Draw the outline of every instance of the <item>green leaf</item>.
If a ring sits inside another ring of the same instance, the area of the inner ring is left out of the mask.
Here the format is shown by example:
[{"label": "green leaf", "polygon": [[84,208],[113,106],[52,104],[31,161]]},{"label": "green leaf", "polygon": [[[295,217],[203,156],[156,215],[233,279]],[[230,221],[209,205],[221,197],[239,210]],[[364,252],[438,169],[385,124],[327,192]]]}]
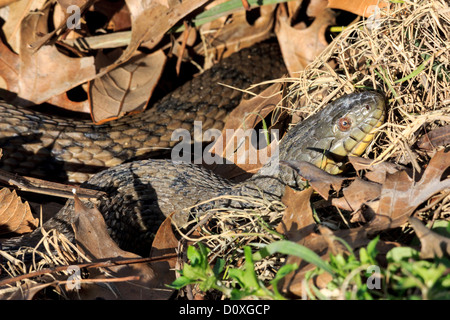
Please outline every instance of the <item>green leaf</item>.
[{"label": "green leaf", "polygon": [[444,265],[439,265],[437,266],[427,261],[418,261],[413,264],[413,271],[417,273],[423,280],[424,284],[429,288],[431,288],[441,277],[444,272],[445,272],[446,268]]},{"label": "green leaf", "polygon": [[272,281],[271,281],[272,283],[277,282],[283,278],[288,274],[294,271],[298,268],[298,265],[294,263],[295,264],[288,264],[284,265],[280,268]]},{"label": "green leaf", "polygon": [[205,271],[205,270],[200,267],[196,266],[191,266],[193,265],[186,264],[183,268],[183,276],[195,281],[198,280],[203,280],[207,278]]},{"label": "green leaf", "polygon": [[371,263],[371,259],[366,248],[361,248],[359,252],[360,260],[362,264],[364,264]]},{"label": "green leaf", "polygon": [[233,279],[238,282],[238,283],[241,287],[245,287],[245,275],[244,270],[236,269],[230,269],[228,272],[229,277]]},{"label": "green leaf", "polygon": [[308,248],[298,244],[291,241],[282,240],[271,243],[253,254],[253,260],[260,260],[266,257],[275,253],[278,253],[296,256],[308,262],[313,264],[329,273],[333,275],[334,271],[327,262],[321,259],[315,252]]},{"label": "green leaf", "polygon": [[251,287],[256,289],[260,287],[258,279],[254,269],[254,264],[252,256],[251,248],[247,245],[245,248],[244,246],[245,264],[245,278],[247,285]]},{"label": "green leaf", "polygon": [[419,252],[416,250],[412,248],[408,247],[395,247],[388,252],[386,256],[387,259],[389,263],[395,262],[399,262],[407,260],[412,258],[413,259],[417,259],[419,256]]},{"label": "green leaf", "polygon": [[376,251],[376,246],[379,241],[379,236],[378,236],[371,240],[367,246],[367,252],[370,257],[371,257],[372,261],[372,262],[376,262],[374,260],[378,253],[377,249]]},{"label": "green leaf", "polygon": [[180,289],[190,284],[195,283],[195,281],[193,281],[187,277],[183,276],[180,276],[180,277],[173,281],[172,284],[168,285],[168,287],[179,290]]},{"label": "green leaf", "polygon": [[225,265],[225,261],[223,259],[219,258],[216,262],[213,268],[213,271],[214,275],[219,276],[219,275],[223,270]]},{"label": "green leaf", "polygon": [[211,276],[209,277],[199,285],[200,290],[205,292],[213,288],[215,283],[217,280],[218,279],[214,276]]},{"label": "green leaf", "polygon": [[201,259],[201,253],[193,246],[188,246],[187,253],[187,257],[192,265],[196,265],[200,263]]},{"label": "green leaf", "polygon": [[275,298],[280,300],[284,300],[285,299],[280,293],[277,286],[278,286],[278,282],[288,274],[294,271],[298,268],[298,264],[286,264],[281,267],[278,271],[274,278],[270,282],[272,286],[273,290],[275,294]]}]

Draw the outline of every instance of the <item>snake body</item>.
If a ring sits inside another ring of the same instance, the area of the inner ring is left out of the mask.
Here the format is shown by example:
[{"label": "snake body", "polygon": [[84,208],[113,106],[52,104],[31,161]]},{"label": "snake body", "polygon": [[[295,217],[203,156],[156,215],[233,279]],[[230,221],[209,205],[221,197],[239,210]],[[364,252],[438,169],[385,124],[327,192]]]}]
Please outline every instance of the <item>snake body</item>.
[{"label": "snake body", "polygon": [[[251,178],[241,183],[234,183],[218,176],[202,167],[193,164],[154,159],[133,161],[119,164],[93,175],[83,186],[107,192],[107,197],[99,199],[96,205],[103,214],[111,236],[123,249],[147,255],[154,234],[165,217],[175,211],[174,222],[182,226],[189,217],[181,210],[206,200],[223,195],[247,195],[277,199],[282,196],[286,185],[296,188],[303,188],[303,181],[291,168],[279,165],[280,160],[308,161],[332,173],[340,172],[343,159],[348,155],[360,155],[373,137],[374,131],[384,120],[384,99],[380,94],[373,92],[363,92],[344,96],[336,100],[319,112],[294,126],[281,141],[279,150],[261,170]],[[73,236],[72,225],[74,202],[70,199],[63,208],[51,219],[43,225],[46,230],[55,228],[67,235]],[[35,244],[41,236],[40,230],[36,230],[30,234],[8,240],[2,244],[4,248]],[[84,131],[83,137],[98,137],[98,131]],[[183,112],[195,112],[190,109],[177,108]],[[194,110],[200,110],[198,105],[190,104]],[[120,125],[128,128],[129,124],[119,121]],[[148,115],[138,117],[147,119]],[[144,124],[139,130],[143,132]],[[70,131],[64,133],[70,136]],[[151,134],[146,137],[151,139]]]},{"label": "snake body", "polygon": [[244,89],[255,83],[279,77],[287,73],[281,57],[279,47],[268,41],[249,48],[244,49],[232,55],[167,95],[149,109],[142,113],[124,117],[101,125],[93,125],[91,121],[85,121],[49,115],[0,102],[0,147],[4,151],[0,163],[0,168],[10,172],[47,179],[64,180],[81,183],[87,181],[92,174],[104,169],[135,159],[153,157],[165,152],[178,142],[171,139],[173,131],[177,129],[187,129],[192,135],[194,121],[201,121],[204,131],[213,128],[221,130],[230,111],[236,107],[243,97],[242,92],[229,87]]}]

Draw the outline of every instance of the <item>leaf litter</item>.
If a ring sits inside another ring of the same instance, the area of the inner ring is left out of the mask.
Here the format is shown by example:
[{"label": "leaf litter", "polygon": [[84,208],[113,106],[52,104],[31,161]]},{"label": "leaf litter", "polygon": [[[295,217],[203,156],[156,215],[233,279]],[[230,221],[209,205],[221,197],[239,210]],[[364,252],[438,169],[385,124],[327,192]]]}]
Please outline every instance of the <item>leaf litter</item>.
[{"label": "leaf litter", "polygon": [[[448,55],[450,21],[448,6],[444,1],[415,1],[383,5],[374,22],[366,10],[374,1],[362,1],[358,8],[346,1],[330,1],[327,7],[338,8],[364,16],[343,29],[329,45],[324,42],[324,31],[335,23],[323,1],[312,1],[310,10],[316,14],[315,24],[305,29],[305,25],[295,26],[285,18],[302,5],[298,2],[279,6],[275,20],[283,26],[279,28],[279,41],[291,34],[306,34],[299,43],[307,43],[315,39],[314,50],[305,52],[310,58],[293,53],[285,54],[286,63],[291,66],[290,77],[274,81],[285,85],[272,88],[270,95],[271,112],[278,106],[298,120],[315,112],[340,95],[362,89],[373,89],[385,92],[389,101],[388,120],[362,158],[348,159],[358,177],[335,177],[303,163],[286,162],[310,182],[311,188],[301,191],[288,190],[281,203],[272,203],[263,199],[238,199],[253,203],[256,209],[246,210],[219,208],[207,213],[208,220],[193,225],[194,234],[180,231],[181,240],[190,243],[201,241],[211,247],[210,262],[224,256],[229,264],[240,267],[244,257],[236,254],[246,244],[263,245],[285,238],[312,249],[327,261],[329,254],[349,250],[336,241],[336,237],[345,240],[353,250],[366,246],[373,236],[399,229],[406,234],[414,230],[421,242],[421,257],[426,259],[448,255],[448,238],[434,234],[419,221],[449,220],[448,192],[450,179],[448,175],[448,153],[443,149],[447,144],[449,92]],[[128,46],[111,64],[71,80],[68,88],[56,85],[53,92],[41,87],[42,94],[33,98],[34,91],[27,91],[32,102],[55,98],[83,82],[96,81],[129,60],[139,46],[151,49],[158,43],[166,31],[177,22],[169,18],[164,25],[148,28],[144,20],[167,11],[171,18],[178,14],[185,15],[204,3],[198,0],[187,7],[183,4],[153,8],[138,6],[137,2],[127,1],[132,31],[131,38],[125,41]],[[108,277],[115,272],[118,277],[124,277],[124,282],[112,282],[106,285],[89,284],[85,297],[104,296],[111,298],[132,297],[136,292],[133,282],[142,281],[150,290],[139,288],[138,293],[149,292],[161,285],[154,272],[164,274],[164,282],[176,276],[168,270],[182,269],[183,259],[176,261],[172,258],[165,259],[157,265],[147,263],[139,267],[108,267],[94,272],[91,279]],[[89,260],[115,257],[138,258],[111,245],[110,249],[90,257],[52,231],[43,235],[47,252],[25,251],[39,257],[30,269],[6,252],[1,252],[12,277],[43,268],[48,263],[64,266],[76,261],[76,256]],[[279,284],[283,293],[301,297],[306,273],[315,266],[294,256],[278,254],[255,263],[255,270],[262,281],[271,281],[280,266],[294,262],[300,267],[296,271]],[[39,54],[32,58],[22,39],[17,55],[2,44],[3,55],[0,64],[2,71],[17,65],[40,71],[49,63],[39,59]],[[234,35],[240,23],[227,27],[226,19],[222,24],[207,24],[202,29],[202,50],[228,40],[227,34]],[[81,58],[62,58],[47,40],[59,34],[45,29],[41,32],[49,38],[29,40],[35,50],[50,53],[58,64],[64,60],[76,70]],[[176,252],[180,243],[173,234],[164,239],[172,230],[169,218],[161,227],[152,255],[158,256],[161,252]],[[5,76],[1,73],[6,90],[21,94],[36,79],[31,75]],[[57,279],[50,273],[43,273],[44,284],[26,282],[28,298],[34,298],[44,287],[55,286],[68,276]],[[238,38],[230,36],[229,45],[218,49],[208,61],[216,60],[226,50],[242,47]],[[246,46],[264,38],[271,19],[261,21],[261,34],[255,37],[249,32]],[[110,243],[107,234],[95,227],[94,234],[100,239],[85,241],[85,249],[95,243]],[[385,248],[409,244],[390,241],[389,236],[376,245]],[[253,109],[251,100],[235,111],[242,114]],[[30,34],[29,17],[16,24]],[[169,290],[153,297],[151,292],[147,297],[166,299],[173,293]],[[255,172],[262,164],[244,167],[245,172]],[[240,128],[243,122],[229,123],[230,128]],[[41,22],[35,16],[32,25],[37,27]],[[260,97],[256,97],[257,105],[264,105]],[[142,95],[143,104],[149,99],[149,95]],[[321,279],[324,288],[329,279]],[[59,291],[68,298],[67,291]],[[93,62],[84,64],[93,68]]]}]

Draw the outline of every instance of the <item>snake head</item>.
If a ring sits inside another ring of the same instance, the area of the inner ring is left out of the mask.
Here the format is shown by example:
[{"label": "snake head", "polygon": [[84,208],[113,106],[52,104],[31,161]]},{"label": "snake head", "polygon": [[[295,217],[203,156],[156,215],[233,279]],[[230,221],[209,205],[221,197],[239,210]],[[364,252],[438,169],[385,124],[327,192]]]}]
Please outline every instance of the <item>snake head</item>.
[{"label": "snake head", "polygon": [[346,95],[332,102],[321,111],[303,121],[290,130],[280,144],[280,160],[288,160],[307,161],[332,174],[336,174],[342,171],[343,163],[346,156],[358,156],[362,154],[373,139],[377,128],[383,123],[385,115],[385,98],[379,93],[368,91]]},{"label": "snake head", "polygon": [[[383,123],[385,116],[385,99],[381,94],[374,92],[362,92],[348,95],[336,100],[330,108],[336,111],[330,114],[331,118],[330,124],[331,138],[326,141],[330,144],[322,146],[322,157],[317,158],[314,163],[317,166],[332,174],[336,174],[342,171],[344,157],[350,156],[358,156],[363,153],[374,138],[376,130]],[[325,143],[324,139],[321,143]]]}]

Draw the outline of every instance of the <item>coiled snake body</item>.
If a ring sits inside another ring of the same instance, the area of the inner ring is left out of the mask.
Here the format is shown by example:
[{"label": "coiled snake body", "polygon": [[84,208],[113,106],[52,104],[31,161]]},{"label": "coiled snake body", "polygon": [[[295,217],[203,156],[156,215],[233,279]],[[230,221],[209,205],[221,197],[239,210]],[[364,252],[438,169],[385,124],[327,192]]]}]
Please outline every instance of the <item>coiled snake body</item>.
[{"label": "coiled snake body", "polygon": [[[339,172],[340,168],[339,160],[350,154],[359,155],[373,138],[374,131],[384,120],[384,99],[380,94],[372,92],[363,92],[348,95],[336,100],[319,112],[293,127],[281,141],[278,156],[273,157],[258,173],[246,181],[236,184],[222,178],[199,166],[186,163],[176,163],[169,160],[141,160],[115,165],[115,161],[123,162],[125,147],[114,136],[127,130],[134,139],[142,142],[141,147],[154,138],[163,141],[164,133],[154,136],[156,124],[151,120],[153,113],[159,108],[163,108],[161,104],[132,120],[119,120],[114,124],[115,128],[104,127],[95,129],[84,124],[66,124],[61,135],[61,129],[51,118],[39,125],[43,118],[17,111],[20,125],[26,129],[14,127],[26,133],[31,122],[43,137],[52,137],[53,143],[62,146],[55,152],[64,160],[64,150],[72,149],[82,154],[85,148],[99,148],[100,153],[116,149],[114,167],[95,174],[83,185],[104,191],[109,195],[98,201],[97,206],[104,216],[112,237],[125,250],[147,254],[152,237],[162,221],[166,216],[175,211],[174,221],[180,225],[187,221],[187,217],[180,213],[182,209],[221,195],[247,195],[277,198],[283,195],[285,184],[295,188],[304,186],[301,180],[289,167],[277,165],[279,160],[289,160],[308,161],[333,173]],[[226,116],[208,118],[208,114],[215,112],[222,113],[221,109],[228,111],[229,105],[219,101],[209,104],[202,103],[193,98],[199,94],[194,88],[191,100],[184,105],[165,105],[164,112],[169,115],[180,114],[179,118],[169,117],[167,121],[159,124],[162,129],[192,124],[194,118],[188,115],[193,113],[210,120],[210,127],[220,128]],[[71,224],[73,209],[73,201],[69,200],[65,206],[51,219],[44,224],[45,229],[55,228],[68,235],[72,235]],[[30,234],[19,238],[8,239],[3,245],[4,248],[35,244],[40,237],[40,231],[36,230]],[[6,127],[12,133],[11,125],[3,117],[0,121],[0,131]],[[44,130],[46,125],[56,132],[56,128],[60,129],[58,138]],[[139,146],[128,149],[132,157],[138,154]],[[88,142],[83,145],[72,142],[81,137]],[[164,99],[162,103],[174,102],[170,96]],[[264,54],[278,52],[267,48]],[[225,100],[229,101],[229,94],[224,94]],[[67,126],[71,126],[74,131],[66,130]],[[142,134],[142,138],[137,139],[138,132]],[[212,75],[206,75],[207,83]],[[224,83],[222,78],[215,81]],[[57,140],[62,136],[63,143]],[[241,55],[250,55],[244,51]],[[89,159],[95,158],[84,154]],[[263,67],[257,70],[267,69]]]}]

